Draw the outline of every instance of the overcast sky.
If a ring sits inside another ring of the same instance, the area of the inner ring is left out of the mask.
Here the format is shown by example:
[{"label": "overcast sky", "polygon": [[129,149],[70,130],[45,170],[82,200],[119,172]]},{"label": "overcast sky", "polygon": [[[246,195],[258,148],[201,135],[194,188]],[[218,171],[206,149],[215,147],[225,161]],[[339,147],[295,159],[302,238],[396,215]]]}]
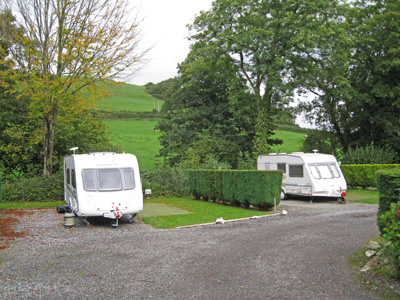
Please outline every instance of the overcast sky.
[{"label": "overcast sky", "polygon": [[189,32],[186,25],[193,22],[195,16],[201,11],[206,11],[211,8],[212,0],[136,0],[135,4],[139,12],[140,27],[143,35],[142,40],[142,45],[147,48],[151,46],[153,47],[151,51],[148,55],[149,62],[136,77],[129,80],[129,84],[144,85],[149,82],[157,83],[176,76],[177,72],[177,64],[182,62],[186,57],[189,51],[189,43],[186,38]]}]

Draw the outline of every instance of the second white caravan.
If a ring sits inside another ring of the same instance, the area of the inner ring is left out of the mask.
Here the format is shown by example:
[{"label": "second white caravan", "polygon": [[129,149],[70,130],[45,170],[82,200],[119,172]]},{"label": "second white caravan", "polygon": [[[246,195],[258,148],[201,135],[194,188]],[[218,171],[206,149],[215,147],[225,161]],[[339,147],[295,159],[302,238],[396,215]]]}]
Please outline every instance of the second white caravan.
[{"label": "second white caravan", "polygon": [[282,153],[276,154],[262,155],[258,157],[257,166],[257,170],[279,170],[283,171],[282,191],[281,196],[282,199],[287,199],[288,195],[311,197],[311,200],[317,197],[325,197],[336,198],[337,200],[344,201],[344,196],[346,196],[347,184],[336,159],[333,155],[316,153],[311,153],[295,152],[291,154]]}]

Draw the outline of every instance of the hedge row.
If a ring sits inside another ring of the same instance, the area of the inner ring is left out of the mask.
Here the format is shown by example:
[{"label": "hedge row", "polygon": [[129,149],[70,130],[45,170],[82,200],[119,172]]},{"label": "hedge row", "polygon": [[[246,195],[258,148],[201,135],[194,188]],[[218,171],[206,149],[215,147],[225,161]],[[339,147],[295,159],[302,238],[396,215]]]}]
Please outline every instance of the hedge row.
[{"label": "hedge row", "polygon": [[386,225],[379,217],[380,216],[391,210],[392,203],[396,203],[400,202],[400,169],[382,170],[376,172],[377,184],[379,194],[378,222],[379,231],[383,234],[383,229]]},{"label": "hedge row", "polygon": [[14,182],[10,183],[2,183],[2,202],[36,202],[59,201],[63,201],[64,195],[63,174],[61,173],[48,177],[42,177],[24,178]]},{"label": "hedge row", "polygon": [[341,169],[344,176],[348,185],[352,187],[356,186],[360,186],[364,188],[369,187],[377,187],[376,176],[376,171],[386,169],[395,169],[400,168],[400,164],[358,164],[356,165],[341,165]]},{"label": "hedge row", "polygon": [[273,207],[275,198],[277,206],[280,201],[282,178],[283,175],[281,171],[249,171],[227,170],[197,170],[189,172],[189,182],[190,190],[196,199],[211,200],[220,200],[224,203],[228,202],[234,205],[238,206],[242,205],[246,207],[253,206],[263,210]]}]

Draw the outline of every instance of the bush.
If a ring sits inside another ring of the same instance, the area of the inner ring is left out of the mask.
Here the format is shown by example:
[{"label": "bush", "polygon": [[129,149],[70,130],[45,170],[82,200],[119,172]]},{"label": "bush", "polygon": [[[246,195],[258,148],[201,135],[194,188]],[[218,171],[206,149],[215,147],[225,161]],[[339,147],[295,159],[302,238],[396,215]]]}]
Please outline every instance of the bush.
[{"label": "bush", "polygon": [[385,214],[391,209],[392,204],[400,202],[400,169],[395,170],[381,170],[376,173],[377,177],[377,185],[379,193],[378,223],[378,226],[382,236],[383,232],[383,229],[386,225],[379,217]]},{"label": "bush", "polygon": [[36,202],[59,201],[63,201],[64,197],[63,173],[58,173],[50,177],[43,177],[43,176],[28,178],[24,178],[11,182],[7,183],[3,183],[2,187],[3,197],[3,202]]},{"label": "bush", "polygon": [[188,171],[180,166],[174,167],[163,165],[150,169],[141,171],[141,176],[142,186],[143,190],[148,189],[152,189],[152,196],[156,197],[161,196],[173,196],[182,197],[190,195],[189,186],[189,180]]},{"label": "bush", "polygon": [[383,239],[387,242],[386,245],[386,252],[392,259],[392,261],[395,267],[395,272],[394,277],[399,280],[400,276],[400,233],[399,235],[400,227],[400,203],[392,203],[389,211],[379,217],[379,219],[384,226],[382,231],[382,235]]},{"label": "bush", "polygon": [[375,146],[372,141],[371,144],[364,147],[357,147],[353,149],[349,147],[347,151],[344,155],[342,161],[343,164],[391,164],[395,162],[396,154],[390,147],[383,147]]}]

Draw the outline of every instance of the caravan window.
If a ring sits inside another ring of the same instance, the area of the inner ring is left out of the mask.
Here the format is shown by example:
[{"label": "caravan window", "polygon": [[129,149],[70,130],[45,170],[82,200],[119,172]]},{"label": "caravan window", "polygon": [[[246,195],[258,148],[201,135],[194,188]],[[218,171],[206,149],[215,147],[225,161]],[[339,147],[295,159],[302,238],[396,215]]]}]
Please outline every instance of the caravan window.
[{"label": "caravan window", "polygon": [[316,165],[310,165],[309,168],[312,175],[315,179],[319,179],[321,178],[320,176]]},{"label": "caravan window", "polygon": [[279,170],[283,171],[284,174],[286,174],[286,163],[278,163],[277,166],[277,170]]},{"label": "caravan window", "polygon": [[96,191],[96,170],[92,169],[94,170],[83,170],[83,177],[84,189],[90,191]]},{"label": "caravan window", "polygon": [[125,168],[127,169],[122,169],[123,176],[124,180],[124,185],[125,189],[131,189],[135,188],[134,173],[132,168]]},{"label": "caravan window", "polygon": [[75,169],[71,169],[71,184],[75,189],[76,187],[76,178]]},{"label": "caravan window", "polygon": [[320,172],[322,178],[325,179],[332,179],[333,177],[333,172],[332,174],[331,170],[327,164],[323,164],[325,165],[318,165],[318,168]]},{"label": "caravan window", "polygon": [[99,191],[103,192],[108,191],[115,191],[133,189],[135,188],[135,183],[134,172],[132,168],[124,168],[122,169],[84,169],[82,172],[83,185],[85,190],[94,192]]},{"label": "caravan window", "polygon": [[122,189],[122,185],[120,171],[117,169],[99,169],[98,172],[98,176],[99,190],[102,191],[111,191],[120,190]]},{"label": "caravan window", "polygon": [[303,177],[303,165],[289,165],[289,177]]},{"label": "caravan window", "polygon": [[340,173],[336,165],[332,164],[331,163],[330,167],[333,173],[335,178],[339,178],[340,177]]}]

